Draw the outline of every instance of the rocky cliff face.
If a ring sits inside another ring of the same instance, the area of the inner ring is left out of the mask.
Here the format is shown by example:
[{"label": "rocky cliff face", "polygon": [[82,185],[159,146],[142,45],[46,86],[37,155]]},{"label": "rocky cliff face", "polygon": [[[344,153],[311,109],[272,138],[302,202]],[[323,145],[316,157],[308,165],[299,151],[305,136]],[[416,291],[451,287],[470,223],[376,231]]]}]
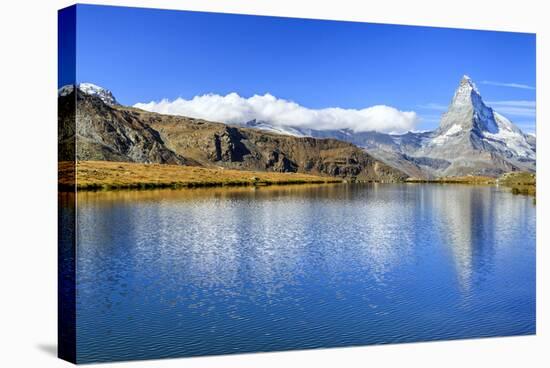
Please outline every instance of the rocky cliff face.
[{"label": "rocky cliff face", "polygon": [[[140,121],[130,112],[107,105],[99,96],[86,94],[77,88],[75,97],[75,91],[59,97],[59,112],[60,126],[65,127],[65,132],[60,132],[60,136],[67,140],[76,133],[76,155],[79,160],[98,160],[151,163],[182,164],[189,164],[190,162],[166,148],[158,132]],[[71,103],[76,97],[76,115],[71,108]],[[76,119],[76,125],[72,123],[71,119]]]},{"label": "rocky cliff face", "polygon": [[[408,175],[375,159],[363,150],[349,143],[331,139],[321,139],[274,134],[255,129],[238,127],[196,119],[152,113],[129,107],[107,104],[98,94],[89,94],[78,88],[59,96],[60,116],[60,126],[70,127],[75,114],[63,109],[66,101],[76,98],[76,134],[77,159],[82,160],[95,160],[192,165],[248,170],[310,173],[356,180],[375,181],[396,181],[405,179]],[[71,131],[60,132],[60,137],[71,137]]]}]

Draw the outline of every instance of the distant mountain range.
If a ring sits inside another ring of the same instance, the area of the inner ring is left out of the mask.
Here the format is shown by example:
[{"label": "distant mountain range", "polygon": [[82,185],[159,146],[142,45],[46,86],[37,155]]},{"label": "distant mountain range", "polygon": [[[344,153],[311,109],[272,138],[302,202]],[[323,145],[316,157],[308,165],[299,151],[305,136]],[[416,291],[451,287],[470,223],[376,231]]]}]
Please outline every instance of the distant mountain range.
[{"label": "distant mountain range", "polygon": [[386,134],[373,131],[365,132],[354,132],[350,130],[316,130],[273,126],[265,122],[252,121],[245,123],[246,126],[286,134],[324,138],[329,137],[349,142],[363,148],[375,157],[407,173],[409,176],[427,178],[444,176],[477,175],[497,176],[505,172],[516,171],[536,171],[536,140],[534,136],[524,133],[508,119],[485,104],[476,86],[468,76],[463,76],[447,111],[442,117],[440,125],[436,130],[427,132],[410,132],[403,134]]},{"label": "distant mountain range", "polygon": [[[472,80],[464,75],[437,130],[426,132],[410,132],[403,134],[389,134],[377,132],[354,132],[350,130],[318,130],[273,125],[267,122],[253,120],[236,126],[179,116],[163,115],[120,105],[110,91],[90,83],[65,86],[59,89],[60,142],[70,142],[76,133],[78,160],[93,160],[166,163],[187,165],[216,166],[248,170],[285,171],[307,172],[363,180],[394,181],[407,177],[430,178],[445,176],[480,175],[495,176],[512,171],[536,171],[536,141],[534,136],[525,134],[510,121],[486,105]],[[71,132],[70,123],[77,116],[76,132]],[[77,101],[76,113],[70,110],[75,97]],[[69,152],[68,148],[59,152]]]}]

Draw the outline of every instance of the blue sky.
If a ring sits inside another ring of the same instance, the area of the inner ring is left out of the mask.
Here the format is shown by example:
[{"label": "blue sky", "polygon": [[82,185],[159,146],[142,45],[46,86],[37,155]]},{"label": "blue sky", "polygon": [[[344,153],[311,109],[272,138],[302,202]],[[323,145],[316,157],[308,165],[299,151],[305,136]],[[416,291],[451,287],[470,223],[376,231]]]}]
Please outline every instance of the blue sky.
[{"label": "blue sky", "polygon": [[527,131],[534,131],[535,71],[535,35],[527,34],[313,20],[130,8],[79,5],[77,12],[77,81],[91,82],[110,89],[122,104],[132,105],[136,103],[180,98],[187,99],[210,93],[222,95],[234,92],[245,98],[266,93],[294,102],[311,109],[333,107],[360,109],[375,105],[387,105],[402,111],[415,111],[421,119],[415,129],[429,129],[435,127],[463,74],[468,74],[477,84],[485,100],[497,103],[494,107]]}]

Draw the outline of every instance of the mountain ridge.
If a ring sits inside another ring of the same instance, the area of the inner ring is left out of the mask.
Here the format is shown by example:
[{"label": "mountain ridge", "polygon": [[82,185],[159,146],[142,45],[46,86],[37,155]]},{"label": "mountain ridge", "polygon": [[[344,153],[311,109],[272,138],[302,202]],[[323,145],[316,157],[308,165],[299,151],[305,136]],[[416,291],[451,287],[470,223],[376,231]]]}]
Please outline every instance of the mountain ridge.
[{"label": "mountain ridge", "polygon": [[[373,131],[359,132],[344,129],[338,130],[318,130],[294,128],[288,134],[318,137],[330,137],[350,142],[364,149],[377,158],[405,172],[409,175],[425,178],[468,175],[487,175],[496,177],[503,173],[513,171],[525,171],[534,172],[536,168],[536,138],[523,132],[508,119],[485,104],[477,87],[469,76],[464,75],[460,81],[447,110],[443,115],[439,127],[431,131],[390,134]],[[252,121],[245,124],[262,129],[270,129],[268,123]]]},{"label": "mountain ridge", "polygon": [[[198,119],[153,113],[135,108],[108,104],[96,93],[89,94],[74,85],[73,90],[60,93],[58,98],[60,135],[64,141],[76,140],[76,156],[79,161],[95,160],[146,163],[163,163],[255,171],[292,172],[308,173],[362,181],[400,181],[406,178],[406,174],[376,159],[366,152],[350,143],[331,139],[320,139],[309,137],[294,137]],[[76,118],[76,131],[71,131],[71,120]],[[71,159],[70,150],[67,155],[60,154],[61,159]],[[76,98],[76,113],[70,110]]]},{"label": "mountain ridge", "polygon": [[[353,168],[359,157],[355,149],[361,149],[368,159],[361,161],[367,166],[383,164],[406,176],[428,179],[446,176],[479,175],[495,177],[510,171],[536,171],[536,138],[523,132],[505,117],[486,105],[473,80],[465,74],[460,81],[447,110],[442,116],[439,127],[431,131],[390,134],[373,131],[355,132],[349,129],[323,130],[276,126],[255,119],[238,125],[231,125],[187,117],[157,114],[132,107],[120,106],[110,91],[90,83],[65,86],[59,89],[59,99],[65,98],[76,91],[78,101],[87,113],[76,116],[83,123],[79,128],[80,154],[83,158],[206,166],[217,165],[246,170],[313,170],[325,175],[348,177],[355,177],[363,169]],[[305,153],[291,158],[292,145],[287,140],[299,145],[304,152],[315,151],[317,156],[314,161],[319,158],[318,142],[307,139],[334,140],[323,149],[342,149],[336,162],[312,163]],[[272,144],[268,154],[257,147],[264,145],[265,136]],[[208,139],[193,141],[188,138],[203,134],[208,134]],[[88,119],[98,113],[101,119]],[[377,177],[371,172],[367,178]],[[350,144],[343,149],[343,142]],[[280,153],[282,145],[286,151]]]}]

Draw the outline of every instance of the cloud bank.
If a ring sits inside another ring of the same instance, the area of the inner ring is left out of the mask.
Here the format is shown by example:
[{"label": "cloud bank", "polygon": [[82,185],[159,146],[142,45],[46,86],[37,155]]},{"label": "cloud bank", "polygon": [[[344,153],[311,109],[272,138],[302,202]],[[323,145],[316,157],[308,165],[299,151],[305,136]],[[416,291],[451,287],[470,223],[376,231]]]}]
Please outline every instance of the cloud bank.
[{"label": "cloud bank", "polygon": [[135,104],[134,107],[153,112],[175,115],[179,115],[232,124],[242,124],[255,119],[269,123],[275,126],[314,129],[320,130],[343,129],[350,129],[356,132],[375,130],[381,132],[401,133],[411,130],[415,127],[419,119],[416,113],[412,111],[401,111],[390,106],[378,105],[361,109],[346,109],[335,107],[319,109],[312,109],[304,107],[294,102],[278,98],[270,94],[257,95],[247,98],[242,97],[235,93],[231,93],[224,96],[215,94],[197,96],[189,100],[179,98],[171,101],[165,99],[158,102],[140,103]]},{"label": "cloud bank", "polygon": [[496,86],[503,87],[507,87],[523,89],[535,90],[535,87],[523,84],[515,83],[508,83],[502,82],[488,81],[486,80],[481,82],[481,84],[491,85]]}]

